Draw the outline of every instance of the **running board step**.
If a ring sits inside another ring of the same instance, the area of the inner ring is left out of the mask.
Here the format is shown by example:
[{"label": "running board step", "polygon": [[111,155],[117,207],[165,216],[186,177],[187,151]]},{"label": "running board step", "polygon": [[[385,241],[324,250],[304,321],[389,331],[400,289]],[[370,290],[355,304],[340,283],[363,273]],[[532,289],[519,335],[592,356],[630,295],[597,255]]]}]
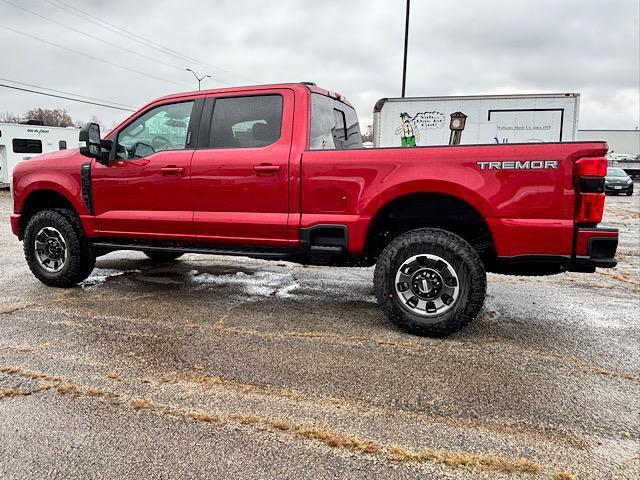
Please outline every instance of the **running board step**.
[{"label": "running board step", "polygon": [[308,249],[313,253],[320,253],[339,254],[343,253],[343,247],[341,246],[329,246],[317,245],[313,245]]},{"label": "running board step", "polygon": [[187,246],[183,245],[177,246],[168,246],[148,245],[137,243],[126,243],[99,241],[93,243],[93,247],[111,250],[126,250],[145,251],[172,252],[193,253],[223,255],[254,257],[276,259],[283,259],[290,258],[293,252],[289,251],[283,252],[271,251],[217,248],[202,246]]}]

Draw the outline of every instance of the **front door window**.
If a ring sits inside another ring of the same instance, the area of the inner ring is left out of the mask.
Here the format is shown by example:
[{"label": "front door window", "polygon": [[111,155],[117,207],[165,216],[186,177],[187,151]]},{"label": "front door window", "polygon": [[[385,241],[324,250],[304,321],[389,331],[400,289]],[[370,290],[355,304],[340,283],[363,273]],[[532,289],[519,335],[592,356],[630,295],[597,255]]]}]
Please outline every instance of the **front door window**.
[{"label": "front door window", "polygon": [[179,103],[162,105],[152,109],[142,115],[121,130],[118,135],[116,151],[116,158],[120,160],[128,160],[142,158],[157,152],[169,150],[184,150],[188,142],[189,124],[194,102],[189,101]]}]

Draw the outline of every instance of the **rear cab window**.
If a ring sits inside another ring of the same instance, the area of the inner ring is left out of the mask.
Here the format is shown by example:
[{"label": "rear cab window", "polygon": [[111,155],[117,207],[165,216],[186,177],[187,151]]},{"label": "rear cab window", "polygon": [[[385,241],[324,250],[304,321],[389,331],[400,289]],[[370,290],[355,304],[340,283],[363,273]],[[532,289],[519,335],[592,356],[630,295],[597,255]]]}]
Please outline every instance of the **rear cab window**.
[{"label": "rear cab window", "polygon": [[360,128],[355,110],[346,104],[328,96],[317,93],[311,93],[311,116],[309,150],[325,150],[330,149],[334,150],[355,149],[363,148]]}]

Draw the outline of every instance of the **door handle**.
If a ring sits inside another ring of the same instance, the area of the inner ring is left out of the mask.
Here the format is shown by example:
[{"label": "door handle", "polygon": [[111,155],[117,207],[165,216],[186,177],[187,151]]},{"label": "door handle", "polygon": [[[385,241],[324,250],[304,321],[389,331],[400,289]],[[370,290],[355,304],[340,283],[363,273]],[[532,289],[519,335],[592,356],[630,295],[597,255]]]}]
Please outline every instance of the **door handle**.
[{"label": "door handle", "polygon": [[254,172],[257,174],[274,174],[280,171],[280,166],[278,165],[265,164],[261,164],[253,167]]},{"label": "door handle", "polygon": [[165,167],[161,168],[161,174],[165,176],[182,176],[184,172],[184,168],[180,167]]}]

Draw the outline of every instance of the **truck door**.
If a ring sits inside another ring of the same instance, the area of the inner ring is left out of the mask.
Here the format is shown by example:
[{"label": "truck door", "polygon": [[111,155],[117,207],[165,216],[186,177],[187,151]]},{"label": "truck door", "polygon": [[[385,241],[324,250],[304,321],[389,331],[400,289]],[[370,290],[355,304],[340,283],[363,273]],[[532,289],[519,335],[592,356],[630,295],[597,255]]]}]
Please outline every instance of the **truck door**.
[{"label": "truck door", "polygon": [[203,112],[198,147],[193,157],[191,168],[194,209],[194,224],[196,239],[215,243],[231,245],[249,245],[253,244],[279,246],[287,246],[288,193],[289,159],[292,137],[294,93],[287,89],[274,89],[248,94],[222,94],[208,97]]},{"label": "truck door", "polygon": [[190,182],[190,165],[195,146],[195,130],[204,100],[191,100],[163,104],[149,108],[122,128],[112,138],[114,145],[109,163],[104,165],[94,161],[91,172],[94,212],[97,229],[105,236],[159,239],[193,239],[193,212]]}]

